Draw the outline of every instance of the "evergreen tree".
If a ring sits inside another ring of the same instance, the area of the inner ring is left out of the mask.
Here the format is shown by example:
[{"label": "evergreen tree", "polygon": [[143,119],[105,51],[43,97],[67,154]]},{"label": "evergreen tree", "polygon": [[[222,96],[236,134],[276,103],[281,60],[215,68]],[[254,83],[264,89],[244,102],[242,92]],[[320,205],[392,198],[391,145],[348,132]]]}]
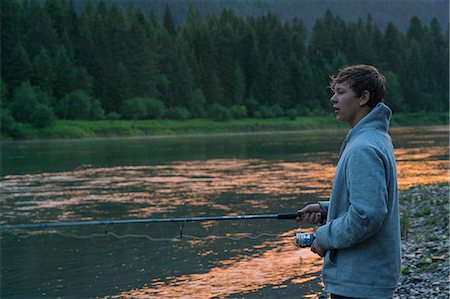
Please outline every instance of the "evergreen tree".
[{"label": "evergreen tree", "polygon": [[425,29],[420,20],[417,16],[415,16],[411,18],[407,32],[407,37],[409,41],[411,41],[415,40],[415,41],[420,43],[425,33]]},{"label": "evergreen tree", "polygon": [[20,53],[17,53],[20,40],[20,10],[21,8],[19,0],[12,0],[8,1],[0,1],[1,27],[0,25],[1,39],[1,78],[10,85],[18,86],[22,82],[18,82],[15,78],[17,76],[15,72],[11,67],[16,63],[15,60]]},{"label": "evergreen tree", "polygon": [[428,99],[424,96],[423,89],[423,78],[425,67],[425,60],[422,54],[419,44],[414,40],[410,42],[410,46],[406,52],[406,56],[404,62],[402,66],[401,75],[401,85],[402,85],[405,98],[411,103],[411,108],[413,112],[428,110]]},{"label": "evergreen tree", "polygon": [[387,87],[388,93],[385,101],[388,106],[392,109],[394,113],[402,111],[409,111],[409,105],[405,103],[402,89],[398,75],[391,71],[388,71],[384,73],[387,83]]},{"label": "evergreen tree", "polygon": [[390,22],[387,26],[384,35],[380,52],[382,63],[381,63],[384,68],[395,72],[399,71],[401,67],[400,63],[402,59],[404,49],[403,48],[403,40],[401,34],[395,26]]},{"label": "evergreen tree", "polygon": [[22,42],[29,56],[32,58],[39,54],[42,48],[54,50],[54,46],[57,42],[56,38],[56,34],[52,26],[50,17],[37,1],[36,0],[22,2],[22,9],[20,22],[22,31],[20,34],[22,38]]},{"label": "evergreen tree", "polygon": [[172,37],[175,37],[176,33],[175,25],[174,25],[171,12],[169,7],[167,4],[164,11],[163,22],[163,26]]},{"label": "evergreen tree", "polygon": [[241,104],[245,98],[246,88],[246,86],[245,77],[242,69],[238,63],[237,62],[234,71],[234,75],[233,77],[234,83],[232,87],[233,100],[233,104]]},{"label": "evergreen tree", "polygon": [[127,36],[127,30],[126,21],[122,10],[118,7],[116,3],[113,3],[108,11],[104,21],[105,27],[106,45],[109,49],[110,57],[107,57],[112,60],[109,63],[116,65],[118,61],[122,61],[125,59],[127,50],[126,38]]},{"label": "evergreen tree", "polygon": [[32,72],[32,65],[28,55],[21,43],[19,43],[14,50],[11,55],[11,59],[8,68],[8,72],[5,77],[8,81],[9,86],[13,89],[17,87],[22,83],[29,80],[31,76]]},{"label": "evergreen tree", "polygon": [[156,85],[159,72],[156,61],[156,55],[154,45],[152,45],[150,40],[146,35],[142,22],[138,19],[132,24],[128,34],[128,50],[126,64],[131,80],[134,85],[132,89],[135,95],[143,96],[158,97],[157,92]]},{"label": "evergreen tree", "polygon": [[66,94],[74,90],[75,86],[76,73],[76,69],[73,61],[67,52],[67,51],[63,45],[59,50],[55,58],[53,67],[55,74],[53,85],[54,86],[53,91],[54,96],[58,99],[62,99]]},{"label": "evergreen tree", "polygon": [[116,81],[115,79],[116,84],[113,94],[114,96],[111,100],[112,110],[118,112],[124,101],[131,98],[132,93],[131,89],[132,83],[129,75],[125,65],[120,61],[116,68]]},{"label": "evergreen tree", "polygon": [[45,48],[41,48],[41,50],[38,55],[34,58],[33,63],[33,70],[34,68],[32,79],[32,83],[38,86],[45,92],[49,95],[53,95],[53,83],[55,80],[55,76],[52,64],[49,56]]},{"label": "evergreen tree", "polygon": [[190,100],[191,100],[194,88],[194,84],[191,72],[183,53],[187,51],[184,45],[180,39],[178,39],[177,42],[178,53],[176,61],[174,61],[174,68],[172,72],[168,74],[168,78],[170,83],[170,88],[172,91],[172,97],[170,100],[170,106],[174,107],[179,106],[188,107]]}]

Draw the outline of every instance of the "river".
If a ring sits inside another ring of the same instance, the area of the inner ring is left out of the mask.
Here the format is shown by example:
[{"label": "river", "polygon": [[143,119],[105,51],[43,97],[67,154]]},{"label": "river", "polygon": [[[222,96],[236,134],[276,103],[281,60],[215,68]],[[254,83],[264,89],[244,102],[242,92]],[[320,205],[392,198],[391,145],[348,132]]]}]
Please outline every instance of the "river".
[{"label": "river", "polygon": [[[2,142],[1,147],[0,224],[123,219],[290,213],[310,202],[327,199],[333,179],[338,150],[347,130],[130,138]],[[176,223],[127,224],[4,231],[1,235],[1,298],[53,298],[57,297],[80,298],[199,298],[314,297],[322,292],[320,277],[321,260],[307,249],[295,247],[292,236],[301,228],[292,220],[263,219],[220,222],[188,222],[181,228],[184,238],[180,239],[181,224]],[[391,130],[398,166],[400,190],[416,185],[448,182],[449,127],[429,127],[425,128],[395,128]],[[312,232],[313,228],[304,226],[302,231]]]}]

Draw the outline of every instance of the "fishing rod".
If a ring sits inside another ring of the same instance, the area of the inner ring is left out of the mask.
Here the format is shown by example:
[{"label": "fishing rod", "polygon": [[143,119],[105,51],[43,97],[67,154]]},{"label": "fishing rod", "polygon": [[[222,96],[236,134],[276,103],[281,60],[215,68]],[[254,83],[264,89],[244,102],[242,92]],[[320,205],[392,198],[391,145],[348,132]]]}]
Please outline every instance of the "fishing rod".
[{"label": "fishing rod", "polygon": [[222,216],[200,217],[170,218],[155,218],[112,220],[89,221],[67,222],[55,222],[39,223],[17,224],[6,224],[0,225],[0,231],[5,230],[19,229],[38,228],[66,227],[73,226],[98,225],[128,224],[137,223],[151,223],[174,222],[183,222],[208,221],[242,220],[257,219],[275,219],[282,220],[295,219],[300,216],[298,213],[289,213],[287,214],[273,214],[251,215]]}]

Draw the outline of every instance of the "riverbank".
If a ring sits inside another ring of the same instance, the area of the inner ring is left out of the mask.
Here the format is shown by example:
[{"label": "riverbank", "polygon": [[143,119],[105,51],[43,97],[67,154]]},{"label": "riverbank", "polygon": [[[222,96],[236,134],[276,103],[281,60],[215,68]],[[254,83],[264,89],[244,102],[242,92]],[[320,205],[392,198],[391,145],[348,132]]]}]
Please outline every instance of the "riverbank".
[{"label": "riverbank", "polygon": [[[56,120],[49,127],[39,129],[27,124],[17,124],[13,136],[0,136],[4,139],[59,139],[80,138],[149,136],[175,135],[217,133],[256,132],[271,131],[288,131],[322,129],[333,129],[346,128],[346,126],[340,123],[332,116],[305,116],[291,120],[286,118],[266,119],[244,119],[224,121],[217,121],[206,119],[193,119],[180,121],[170,120],[112,120],[80,121]],[[410,113],[394,115],[391,123],[391,127],[408,126],[419,126],[448,125],[448,113]]]},{"label": "riverbank", "polygon": [[445,185],[434,185],[414,187],[400,192],[402,235],[402,272],[398,288],[393,298],[449,298],[450,289],[449,270],[449,184]]}]

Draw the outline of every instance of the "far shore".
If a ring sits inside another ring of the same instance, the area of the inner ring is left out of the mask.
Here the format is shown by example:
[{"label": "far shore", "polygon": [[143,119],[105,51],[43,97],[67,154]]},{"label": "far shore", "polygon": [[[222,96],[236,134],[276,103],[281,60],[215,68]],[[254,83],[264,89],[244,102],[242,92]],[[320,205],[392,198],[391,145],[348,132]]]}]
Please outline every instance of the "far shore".
[{"label": "far shore", "polygon": [[[346,125],[340,123],[332,116],[305,116],[291,120],[286,118],[264,119],[240,119],[225,121],[217,121],[206,119],[172,120],[98,120],[94,121],[82,120],[56,120],[49,127],[38,129],[26,124],[20,124],[13,136],[1,136],[1,140],[31,140],[54,139],[89,139],[93,138],[144,137],[183,136],[220,135],[253,134],[261,134],[279,132],[330,130],[336,130],[349,129]],[[448,126],[449,121],[447,113],[411,113],[394,115],[391,122],[391,128],[404,127],[411,127]]]}]

